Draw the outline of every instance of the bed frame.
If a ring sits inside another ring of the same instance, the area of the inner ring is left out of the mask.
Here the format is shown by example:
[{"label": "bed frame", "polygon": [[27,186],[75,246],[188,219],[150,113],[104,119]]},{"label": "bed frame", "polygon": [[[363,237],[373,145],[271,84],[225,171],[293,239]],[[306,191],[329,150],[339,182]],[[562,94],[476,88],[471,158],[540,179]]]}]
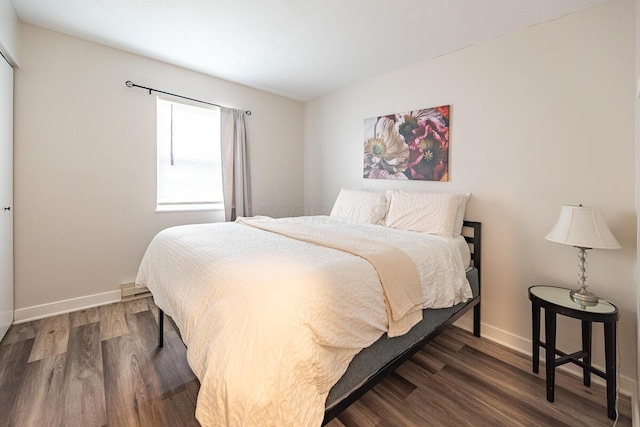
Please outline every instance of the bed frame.
[{"label": "bed frame", "polygon": [[431,332],[380,368],[359,387],[346,396],[325,412],[323,423],[325,425],[361,397],[381,380],[397,368],[448,327],[473,308],[473,333],[476,337],[480,337],[480,316],[481,274],[481,222],[464,221],[463,233],[470,247],[472,264],[478,271],[478,295],[465,303],[461,308],[440,324]]},{"label": "bed frame", "polygon": [[[463,234],[470,247],[472,264],[478,272],[478,295],[465,303],[461,308],[439,325],[435,329],[387,363],[361,385],[325,412],[323,423],[325,425],[362,396],[386,376],[392,372],[448,327],[473,308],[473,335],[480,338],[480,327],[481,273],[481,222],[464,221],[463,225]],[[158,347],[163,347],[164,315],[163,310],[159,309],[158,322]]]}]

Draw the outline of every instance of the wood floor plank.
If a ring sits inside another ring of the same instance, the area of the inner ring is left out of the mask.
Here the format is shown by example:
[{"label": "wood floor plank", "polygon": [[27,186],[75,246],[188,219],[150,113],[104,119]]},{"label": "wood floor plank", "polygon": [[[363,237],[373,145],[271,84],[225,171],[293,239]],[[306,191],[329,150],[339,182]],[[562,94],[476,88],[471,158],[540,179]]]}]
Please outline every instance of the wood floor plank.
[{"label": "wood floor plank", "polygon": [[133,314],[143,312],[149,310],[148,302],[148,298],[143,298],[129,301],[123,303],[125,310],[125,314]]},{"label": "wood floor plank", "polygon": [[10,344],[0,346],[0,426],[6,426],[9,422],[9,415],[13,409],[15,400],[27,366],[27,362],[33,345],[34,339],[32,338],[28,340],[23,340]]},{"label": "wood floor plank", "polygon": [[63,386],[66,354],[56,354],[27,364],[27,366],[10,415],[8,425],[17,427],[26,426],[49,426],[53,427],[64,426],[64,415],[61,403],[61,398],[65,392]]},{"label": "wood floor plank", "polygon": [[71,329],[65,368],[63,390],[65,390],[63,406],[65,422],[69,425],[88,426],[101,426],[107,423],[101,343],[99,339],[99,323],[95,322]]},{"label": "wood floor plank", "polygon": [[[489,426],[499,425],[505,418],[494,409],[491,401],[475,399],[473,395],[467,392],[465,387],[460,384],[447,382],[441,378],[441,370],[434,376],[410,361],[401,366],[398,373],[417,385],[417,389],[407,398],[407,403],[413,407],[426,418],[431,418],[441,425],[466,425]],[[514,422],[514,426],[519,425]]]},{"label": "wood floor plank", "polygon": [[164,412],[161,403],[162,402],[159,381],[154,375],[149,376],[148,361],[139,358],[137,352],[131,359],[130,365],[133,381],[134,394],[137,413],[138,413],[141,426],[155,426],[166,425],[164,417]]},{"label": "wood floor plank", "polygon": [[98,307],[94,307],[70,313],[70,328],[73,328],[85,325],[87,324],[99,322],[100,318],[100,312]]},{"label": "wood floor plank", "polygon": [[[165,328],[164,335],[165,339],[164,344],[164,351],[170,355],[175,365],[176,372],[179,373],[184,383],[188,384],[197,379],[190,367],[187,361],[187,349],[177,331],[177,327],[171,322],[165,322]],[[157,324],[153,323],[153,335],[154,345],[157,345]]]},{"label": "wood floor plank", "polygon": [[[450,391],[449,396],[455,396],[452,402],[468,400],[476,407],[475,420],[481,417],[489,424],[510,426],[551,425],[558,427],[568,426],[564,414],[550,411],[539,411],[537,407],[526,400],[521,399],[503,384],[512,382],[503,377],[500,384],[488,381],[486,376],[466,370],[461,371],[450,363],[437,376],[438,385],[436,389]],[[455,395],[460,392],[466,392],[462,395]]]},{"label": "wood floor plank", "polygon": [[456,336],[448,334],[441,334],[432,341],[450,349],[455,352],[460,351],[465,345],[465,343],[458,339]]},{"label": "wood floor plank", "polygon": [[149,309],[153,315],[157,323],[158,321],[158,311],[159,309],[155,303],[152,297],[147,299],[147,304],[148,302]]},{"label": "wood floor plank", "polygon": [[66,352],[68,343],[69,333],[69,314],[67,313],[43,319],[38,330],[29,360],[30,363],[48,357]]},{"label": "wood floor plank", "polygon": [[527,373],[531,372],[532,366],[531,357],[504,346],[499,345],[486,339],[478,339],[470,333],[461,329],[455,327],[445,329],[443,335],[447,336],[451,336],[462,342],[467,346],[473,348],[499,360],[509,360],[510,364],[521,369],[522,371]]},{"label": "wood floor plank", "polygon": [[379,392],[377,387],[376,387],[365,394],[361,399],[368,409],[377,414],[382,420],[393,419],[398,425],[407,426],[427,426],[432,425],[431,420],[422,417],[414,411],[403,401],[396,398],[395,396]]},{"label": "wood floor plank", "polygon": [[101,332],[100,340],[102,341],[128,334],[129,330],[126,320],[124,307],[122,303],[115,303],[99,307],[100,321],[100,334]]},{"label": "wood floor plank", "polygon": [[[531,376],[511,376],[499,373],[482,365],[480,360],[473,360],[472,367],[462,362],[467,355],[458,355],[458,358],[451,358],[435,345],[422,350],[433,354],[447,362],[447,367],[439,373],[439,377],[460,387],[468,384],[470,394],[483,401],[489,403],[490,408],[499,408],[500,413],[514,420],[525,418],[530,419],[541,425],[548,424],[552,419],[559,425],[567,424],[566,414],[560,412],[554,413],[555,407],[549,407],[547,412],[538,413],[537,409],[547,401],[535,396],[533,391],[540,389],[545,390],[545,383],[538,378]],[[545,414],[549,412],[553,414],[549,417]]]},{"label": "wood floor plank", "polygon": [[338,415],[336,419],[340,421],[340,423],[346,427],[358,427],[375,426],[382,420],[379,416],[371,411],[362,401],[355,401],[349,408]]},{"label": "wood floor plank", "polygon": [[[128,316],[131,333],[102,342],[105,367],[105,386],[107,397],[107,410],[109,425],[135,425],[146,426],[165,425],[164,411],[162,400],[165,395],[187,390],[183,383],[175,378],[181,378],[171,358],[171,353],[157,349],[155,337],[152,344],[151,336],[155,330],[152,314],[148,310]],[[123,413],[113,419],[111,413]],[[121,395],[112,396],[119,390]]]},{"label": "wood floor plank", "polygon": [[131,345],[129,337],[125,336],[120,336],[101,342],[104,368],[104,383],[106,403],[107,422],[109,426],[141,426],[134,386],[136,379],[134,375],[137,371],[132,368],[133,363],[137,364],[137,359]]},{"label": "wood floor plank", "polygon": [[2,345],[6,345],[15,343],[21,341],[30,339],[35,338],[40,326],[41,320],[32,321],[19,324],[15,324],[11,325],[7,333],[0,343]]},{"label": "wood floor plank", "polygon": [[[23,340],[10,344],[0,346],[0,372],[10,369],[7,366],[11,363],[19,360],[26,364],[34,342],[34,338],[27,340]],[[26,358],[24,352],[26,351]]]},{"label": "wood floor plank", "polygon": [[325,425],[328,427],[348,427],[348,425],[342,423],[339,419],[340,418],[335,418]]},{"label": "wood floor plank", "polygon": [[166,338],[165,347],[161,349],[157,347],[157,330],[154,319],[152,314],[148,310],[127,316],[132,332],[135,333],[138,339],[136,340],[137,346],[136,351],[140,360],[145,362],[141,367],[145,374],[147,381],[153,381],[154,385],[157,389],[157,397],[163,399],[173,394],[179,393],[185,390],[185,384],[195,378],[192,373],[190,377],[184,378],[181,372],[176,365],[172,352],[175,347],[175,339],[170,340]]},{"label": "wood floor plank", "polygon": [[419,351],[412,356],[411,360],[423,369],[433,374],[437,373],[441,369],[446,365],[446,363],[433,357],[425,352]]},{"label": "wood floor plank", "polygon": [[377,390],[382,394],[388,394],[399,400],[403,400],[413,392],[418,387],[414,384],[394,371],[377,385]]},{"label": "wood floor plank", "polygon": [[163,409],[165,421],[169,426],[200,427],[200,423],[195,418],[195,397],[199,388],[199,383],[194,379],[191,383],[187,383],[181,392],[172,394],[163,400]]}]

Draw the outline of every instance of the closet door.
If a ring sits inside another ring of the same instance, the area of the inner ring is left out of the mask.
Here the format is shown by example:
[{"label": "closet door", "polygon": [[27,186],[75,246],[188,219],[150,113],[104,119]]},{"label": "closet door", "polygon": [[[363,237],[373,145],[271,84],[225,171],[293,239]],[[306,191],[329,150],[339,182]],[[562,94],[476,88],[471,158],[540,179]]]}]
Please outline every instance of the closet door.
[{"label": "closet door", "polygon": [[5,335],[13,320],[14,302],[13,289],[13,162],[13,69],[5,59],[0,54],[0,339]]}]

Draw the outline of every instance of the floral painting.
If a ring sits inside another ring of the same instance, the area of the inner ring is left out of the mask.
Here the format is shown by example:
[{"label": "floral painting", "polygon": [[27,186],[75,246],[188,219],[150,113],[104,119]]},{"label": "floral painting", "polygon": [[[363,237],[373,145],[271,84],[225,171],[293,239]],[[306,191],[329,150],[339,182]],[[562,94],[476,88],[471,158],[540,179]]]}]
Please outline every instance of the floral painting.
[{"label": "floral painting", "polygon": [[449,114],[450,106],[443,106],[366,119],[364,125],[364,177],[372,179],[399,179],[441,181],[448,181],[449,121]]}]

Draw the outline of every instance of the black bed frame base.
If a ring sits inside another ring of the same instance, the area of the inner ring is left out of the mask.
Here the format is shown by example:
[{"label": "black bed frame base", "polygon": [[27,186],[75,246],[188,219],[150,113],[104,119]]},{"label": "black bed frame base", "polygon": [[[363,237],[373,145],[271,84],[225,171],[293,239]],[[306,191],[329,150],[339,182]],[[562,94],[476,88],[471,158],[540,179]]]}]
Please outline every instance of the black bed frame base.
[{"label": "black bed frame base", "polygon": [[474,319],[473,332],[476,337],[480,337],[479,328],[480,304],[480,298],[476,297],[434,330],[412,346],[385,365],[358,388],[353,391],[346,397],[331,408],[326,410],[323,425],[326,424],[338,415],[372,388],[385,377],[391,373],[440,334],[448,327],[473,308],[474,312]]},{"label": "black bed frame base", "polygon": [[[464,227],[472,229],[472,237],[464,236],[471,248],[471,258],[474,266],[478,271],[478,296],[467,302],[462,308],[431,332],[381,368],[364,383],[335,405],[325,411],[323,425],[329,422],[372,388],[380,381],[417,352],[465,314],[473,308],[473,335],[480,338],[481,312],[480,306],[481,292],[481,223],[473,221],[464,221]],[[158,347],[162,348],[164,344],[163,334],[164,328],[164,311],[158,308]]]}]

